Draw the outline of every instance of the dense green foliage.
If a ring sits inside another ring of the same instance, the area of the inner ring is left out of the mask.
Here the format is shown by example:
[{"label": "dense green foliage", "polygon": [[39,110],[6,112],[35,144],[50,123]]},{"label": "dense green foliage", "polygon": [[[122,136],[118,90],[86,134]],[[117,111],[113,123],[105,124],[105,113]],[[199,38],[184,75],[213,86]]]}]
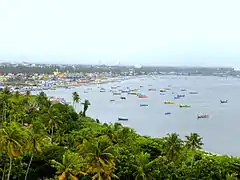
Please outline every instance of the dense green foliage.
[{"label": "dense green foliage", "polygon": [[29,92],[23,95],[19,94],[18,92],[12,93],[6,88],[0,92],[0,110],[1,114],[0,121],[0,176],[2,180],[16,179],[19,180],[23,179],[34,180],[42,179],[77,180],[77,179],[86,180],[96,179],[101,180],[119,179],[126,180],[143,180],[180,179],[187,180],[194,179],[198,180],[203,179],[238,179],[240,174],[240,159],[226,156],[217,156],[206,153],[200,150],[203,144],[202,139],[198,134],[192,133],[183,140],[179,138],[178,134],[174,133],[162,138],[153,138],[138,135],[132,128],[122,126],[120,123],[110,124],[102,124],[88,117],[87,116],[87,109],[90,104],[88,100],[82,101],[77,93],[73,94],[74,107],[82,105],[82,111],[78,114],[71,105],[50,102],[43,92],[36,96],[31,96]]}]

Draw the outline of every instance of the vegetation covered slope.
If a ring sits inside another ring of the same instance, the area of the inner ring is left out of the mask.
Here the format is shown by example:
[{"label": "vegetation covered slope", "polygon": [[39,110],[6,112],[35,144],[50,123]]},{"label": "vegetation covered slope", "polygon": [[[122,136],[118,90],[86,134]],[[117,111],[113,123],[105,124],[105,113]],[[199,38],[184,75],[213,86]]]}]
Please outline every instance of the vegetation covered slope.
[{"label": "vegetation covered slope", "polygon": [[100,180],[120,179],[125,180],[141,180],[182,179],[186,180],[195,179],[199,180],[204,179],[238,179],[240,174],[240,159],[234,157],[210,155],[199,150],[203,144],[202,139],[197,133],[192,133],[184,139],[180,139],[177,133],[170,134],[162,138],[153,138],[138,135],[134,130],[128,127],[123,127],[120,123],[110,124],[103,124],[86,116],[87,108],[90,102],[81,100],[79,95],[75,92],[73,95],[74,106],[83,106],[83,111],[79,113],[75,112],[71,105],[50,102],[43,92],[36,96],[32,96],[29,92],[21,96],[18,92],[12,93],[6,88],[0,92],[0,110],[1,114],[0,119],[0,179],[5,180],[15,179],[20,180],[58,179],[63,180],[72,179],[89,180],[93,179]]}]

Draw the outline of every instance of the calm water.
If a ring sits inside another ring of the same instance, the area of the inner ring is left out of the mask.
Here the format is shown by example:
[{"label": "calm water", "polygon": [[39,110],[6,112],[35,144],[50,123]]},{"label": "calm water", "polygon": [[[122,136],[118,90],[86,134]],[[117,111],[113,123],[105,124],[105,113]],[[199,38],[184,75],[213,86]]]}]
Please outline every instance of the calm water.
[{"label": "calm water", "polygon": [[[149,78],[144,80],[138,79],[129,80],[119,83],[115,83],[89,86],[70,89],[58,89],[54,91],[44,91],[49,96],[63,97],[68,101],[72,101],[72,92],[77,91],[82,99],[88,99],[92,104],[89,108],[87,114],[93,118],[97,118],[102,122],[117,122],[118,117],[128,117],[129,121],[121,123],[133,128],[142,135],[147,135],[155,137],[161,137],[169,133],[175,132],[179,133],[181,137],[187,135],[191,132],[198,132],[204,139],[204,149],[216,153],[222,153],[232,155],[240,155],[240,143],[238,140],[240,133],[240,120],[239,116],[240,112],[240,95],[240,79],[231,78],[209,77],[194,77],[160,76],[155,79]],[[145,99],[140,99],[133,95],[124,95],[128,98],[122,101],[119,96],[114,95],[109,91],[113,85],[119,85],[122,87],[138,88],[150,98]],[[198,112],[209,114],[211,118],[197,120],[196,117]],[[164,95],[160,95],[159,89],[168,87],[166,86],[171,85],[171,90]],[[186,94],[185,98],[174,100],[174,93]],[[192,95],[187,92],[180,92],[181,87],[191,91],[197,91],[199,94]],[[192,108],[179,108],[179,103],[191,104]],[[164,100],[172,100],[177,104],[171,105],[165,105]],[[230,101],[226,104],[220,104],[220,99]],[[107,92],[100,92],[99,86],[105,88]],[[150,105],[147,107],[140,107],[141,102]],[[93,88],[87,93],[83,92],[88,88]],[[149,88],[156,88],[156,91],[148,91]],[[165,115],[164,112],[171,112],[172,115]],[[115,102],[110,102],[109,99],[115,99]],[[79,104],[78,109],[82,108]]]}]

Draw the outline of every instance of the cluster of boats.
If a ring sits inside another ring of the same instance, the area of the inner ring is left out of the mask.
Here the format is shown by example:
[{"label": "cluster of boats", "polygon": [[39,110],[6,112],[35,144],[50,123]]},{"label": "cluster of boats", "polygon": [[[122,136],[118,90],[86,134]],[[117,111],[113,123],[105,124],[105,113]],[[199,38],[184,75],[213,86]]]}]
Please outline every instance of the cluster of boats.
[{"label": "cluster of boats", "polygon": [[[126,96],[122,96],[124,93],[130,95],[134,95],[139,98],[148,98],[148,96],[146,94],[139,92],[139,89],[132,89],[128,87],[127,87],[124,89],[120,89],[119,90],[120,86],[112,86],[110,90],[108,90],[114,94],[112,95],[120,95],[120,100],[121,98],[122,100],[126,99]],[[174,92],[171,93],[176,95],[172,98],[176,100],[179,99],[180,99],[185,97],[187,93],[193,95],[198,94],[198,92],[196,91],[187,91],[187,89],[180,89],[181,93],[174,94],[176,93]],[[160,95],[164,95],[169,91],[171,90],[171,85],[170,85],[166,88],[158,90],[160,91]],[[207,114],[197,114],[197,119],[205,119],[211,117]],[[179,104],[179,108],[190,108],[191,106],[192,105],[186,104]],[[172,105],[176,103],[172,101],[164,101],[164,104],[168,105]],[[118,120],[121,121],[128,121],[128,118],[124,117],[119,117]],[[228,100],[220,100],[220,102],[221,104],[228,103]],[[148,91],[157,91],[157,89],[153,88],[148,88]],[[140,104],[140,107],[146,107],[149,105],[147,104]],[[106,89],[102,88],[100,88],[100,92],[106,92]],[[172,115],[172,112],[166,112],[163,114],[168,115]],[[110,101],[112,102],[116,100],[111,99]],[[140,88],[144,87],[141,84]],[[152,86],[150,85],[149,85],[147,86]]]}]

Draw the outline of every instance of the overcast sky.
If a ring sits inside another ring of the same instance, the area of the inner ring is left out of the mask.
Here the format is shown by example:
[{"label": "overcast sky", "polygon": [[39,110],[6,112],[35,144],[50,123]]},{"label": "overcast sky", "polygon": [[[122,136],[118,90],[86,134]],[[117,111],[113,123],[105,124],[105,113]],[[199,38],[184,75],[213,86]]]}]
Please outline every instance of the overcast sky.
[{"label": "overcast sky", "polygon": [[60,63],[82,63],[86,64],[95,63],[115,64],[119,61],[123,64],[162,65],[217,66],[227,66],[240,67],[240,25],[239,21],[240,15],[240,0],[122,0],[0,0],[0,60],[15,61],[43,62]]}]

